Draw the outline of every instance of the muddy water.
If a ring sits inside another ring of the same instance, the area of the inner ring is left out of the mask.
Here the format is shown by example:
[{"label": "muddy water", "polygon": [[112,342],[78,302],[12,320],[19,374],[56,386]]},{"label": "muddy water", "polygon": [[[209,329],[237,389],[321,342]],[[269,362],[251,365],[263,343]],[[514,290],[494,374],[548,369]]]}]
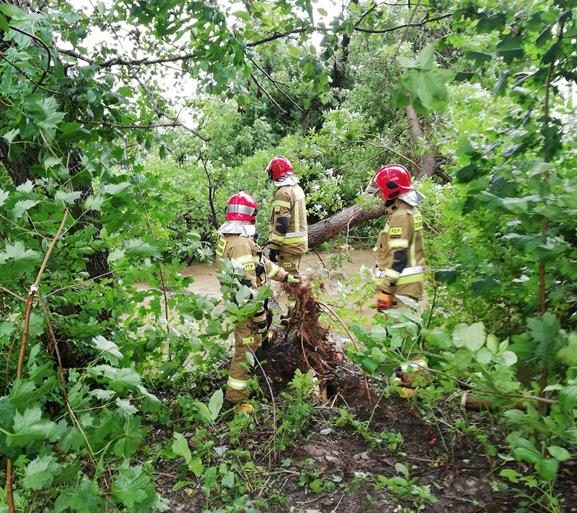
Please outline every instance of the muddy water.
[{"label": "muddy water", "polygon": [[[363,266],[371,268],[375,265],[374,253],[369,250],[351,250],[351,251],[336,253],[319,253],[318,255],[313,251],[309,252],[303,259],[301,263],[300,270],[301,274],[305,275],[316,273],[322,270],[328,271],[332,273],[341,273],[347,275],[356,275]],[[208,296],[216,297],[220,295],[220,286],[216,276],[218,269],[218,263],[213,264],[194,264],[187,267],[182,271],[182,276],[193,276],[194,282],[187,288],[196,293]]]}]

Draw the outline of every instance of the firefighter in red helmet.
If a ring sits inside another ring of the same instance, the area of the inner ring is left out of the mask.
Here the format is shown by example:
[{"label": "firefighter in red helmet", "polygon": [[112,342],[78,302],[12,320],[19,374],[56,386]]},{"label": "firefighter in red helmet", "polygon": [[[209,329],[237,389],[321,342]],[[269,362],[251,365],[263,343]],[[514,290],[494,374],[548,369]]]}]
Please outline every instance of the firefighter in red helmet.
[{"label": "firefighter in red helmet", "polygon": [[[269,236],[268,245],[270,249],[269,257],[271,261],[275,262],[287,272],[292,275],[298,275],[301,258],[308,250],[307,214],[306,208],[305,195],[296,178],[292,164],[286,157],[276,156],[269,163],[266,168],[269,177],[276,188],[273,200],[269,223]],[[289,313],[294,304],[295,299],[289,295],[288,304]]]},{"label": "firefighter in red helmet", "polygon": [[[255,242],[256,222],[258,205],[252,196],[243,191],[229,197],[226,208],[226,222],[218,228],[220,237],[216,249],[216,254],[219,259],[232,261],[243,273],[242,283],[255,291],[269,279],[279,281],[298,281],[277,265],[262,255],[262,251]],[[235,327],[234,336],[235,340],[234,355],[230,366],[225,398],[231,403],[237,404],[237,411],[253,412],[252,406],[244,401],[248,398],[248,386],[250,378],[250,368],[254,361],[254,353],[260,346],[267,329],[266,313],[264,308],[250,319],[242,322]]]},{"label": "firefighter in red helmet", "polygon": [[409,298],[417,302],[423,297],[425,260],[423,237],[423,224],[421,215],[417,208],[424,197],[413,188],[410,174],[404,166],[397,164],[391,164],[378,169],[368,189],[371,194],[379,191],[387,207],[387,222],[383,230],[379,233],[375,249],[376,255],[375,282],[376,286],[376,308],[381,311],[400,306]]}]

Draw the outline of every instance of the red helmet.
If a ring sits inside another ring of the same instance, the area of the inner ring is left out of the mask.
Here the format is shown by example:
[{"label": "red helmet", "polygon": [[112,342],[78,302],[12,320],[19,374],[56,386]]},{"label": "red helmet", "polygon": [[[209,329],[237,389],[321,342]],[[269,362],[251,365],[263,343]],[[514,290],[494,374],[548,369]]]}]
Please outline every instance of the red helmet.
[{"label": "red helmet", "polygon": [[286,157],[280,156],[275,156],[269,163],[266,168],[266,172],[267,171],[271,180],[276,181],[280,179],[289,174],[294,174],[294,169],[290,161]]},{"label": "red helmet", "polygon": [[411,180],[411,176],[409,172],[404,166],[397,164],[393,164],[381,167],[377,171],[375,176],[373,182],[381,191],[384,200],[393,200],[412,189]]},{"label": "red helmet", "polygon": [[257,212],[258,206],[254,198],[246,192],[242,191],[230,197],[227,203],[225,212],[227,221],[239,221],[254,224],[256,223]]}]

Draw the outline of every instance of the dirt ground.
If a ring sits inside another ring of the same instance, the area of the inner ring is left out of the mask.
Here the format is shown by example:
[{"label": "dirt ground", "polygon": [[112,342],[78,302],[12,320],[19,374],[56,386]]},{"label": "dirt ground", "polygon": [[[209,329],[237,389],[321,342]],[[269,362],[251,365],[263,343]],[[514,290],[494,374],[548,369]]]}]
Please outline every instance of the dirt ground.
[{"label": "dirt ground", "polygon": [[[254,461],[275,477],[253,494],[261,499],[276,497],[262,513],[350,513],[422,511],[426,513],[513,513],[522,502],[510,488],[507,492],[499,491],[498,471],[504,466],[497,457],[492,461],[485,455],[479,441],[470,436],[455,436],[450,424],[450,418],[462,418],[458,408],[439,412],[440,422],[424,418],[420,411],[418,399],[380,398],[377,385],[369,382],[370,399],[367,394],[367,385],[361,373],[351,364],[343,364],[334,381],[336,394],[329,405],[316,405],[311,421],[293,447],[277,455],[273,460],[263,457]],[[200,513],[209,506],[198,485],[174,491],[182,461],[164,461],[155,468],[156,484],[162,496],[170,500],[173,513]],[[375,486],[375,476],[393,477],[399,474],[395,466],[398,462],[407,466],[411,478],[420,486],[428,486],[436,502],[420,502],[411,496],[399,498],[385,488]],[[384,431],[401,434],[403,441],[395,451],[369,443],[350,425],[336,426],[334,420],[344,406],[360,421],[370,421],[370,431],[377,433]],[[577,511],[577,475],[575,462],[569,462],[561,471],[559,490],[565,498],[564,512]],[[265,430],[254,434],[245,448],[252,449],[258,459],[258,446],[270,442],[271,432]],[[333,489],[312,491],[310,480],[303,482],[303,475],[310,475],[326,483],[334,483]],[[162,428],[152,428],[153,443],[170,444],[171,433]],[[469,419],[470,423],[487,425],[488,419],[477,411]],[[287,382],[278,380],[275,387],[275,394],[281,391]],[[503,443],[496,432],[493,442],[498,446]],[[277,397],[275,401],[280,410],[282,399]]]},{"label": "dirt ground", "polygon": [[[345,361],[336,338],[318,322],[320,310],[308,288],[301,295],[303,299],[295,314],[296,322],[286,330],[279,330],[273,341],[258,352],[261,368],[257,373],[262,393],[258,397],[263,406],[253,419],[255,429],[243,439],[242,447],[253,456],[254,464],[263,469],[262,481],[249,498],[268,502],[262,513],[361,513],[378,512],[405,513],[421,511],[427,513],[503,513],[544,511],[523,504],[522,491],[499,477],[499,472],[508,465],[522,472],[529,470],[499,458],[498,451],[506,446],[503,431],[489,412],[472,412],[461,409],[457,398],[442,401],[433,406],[422,404],[418,396],[408,400],[385,394],[382,383],[372,382],[354,365]],[[263,452],[262,447],[270,447],[282,418],[276,418],[276,428],[272,430],[270,413],[272,397],[277,411],[282,411],[283,397],[296,369],[306,370],[314,368],[324,391],[311,416],[289,448],[279,453]],[[200,483],[188,476],[189,484],[177,490],[174,485],[183,477],[181,461],[162,461],[155,467],[156,483],[161,495],[169,499],[173,513],[199,513],[219,507],[204,499]],[[563,498],[560,512],[577,512],[577,462],[567,462],[560,470],[557,491]],[[149,444],[170,445],[172,433],[165,428],[151,427]],[[215,436],[226,437],[226,420],[218,419],[217,424]],[[409,474],[395,491],[390,478],[398,479],[404,468]],[[487,456],[487,447],[496,448],[498,455]],[[246,510],[232,508],[217,511],[241,513]]]}]

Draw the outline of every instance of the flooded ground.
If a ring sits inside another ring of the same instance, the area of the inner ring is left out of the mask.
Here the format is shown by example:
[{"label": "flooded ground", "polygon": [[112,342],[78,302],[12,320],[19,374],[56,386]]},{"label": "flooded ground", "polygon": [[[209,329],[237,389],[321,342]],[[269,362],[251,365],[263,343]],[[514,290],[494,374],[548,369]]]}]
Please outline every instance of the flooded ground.
[{"label": "flooded ground", "polygon": [[[303,259],[300,270],[302,275],[307,276],[323,272],[331,278],[341,275],[357,275],[363,266],[371,268],[375,265],[374,253],[369,250],[353,250],[334,253],[317,253],[311,250]],[[216,276],[218,269],[218,264],[194,264],[187,267],[181,272],[185,276],[192,276],[195,280],[189,287],[190,291],[208,296],[215,297],[220,296],[220,286]]]}]

